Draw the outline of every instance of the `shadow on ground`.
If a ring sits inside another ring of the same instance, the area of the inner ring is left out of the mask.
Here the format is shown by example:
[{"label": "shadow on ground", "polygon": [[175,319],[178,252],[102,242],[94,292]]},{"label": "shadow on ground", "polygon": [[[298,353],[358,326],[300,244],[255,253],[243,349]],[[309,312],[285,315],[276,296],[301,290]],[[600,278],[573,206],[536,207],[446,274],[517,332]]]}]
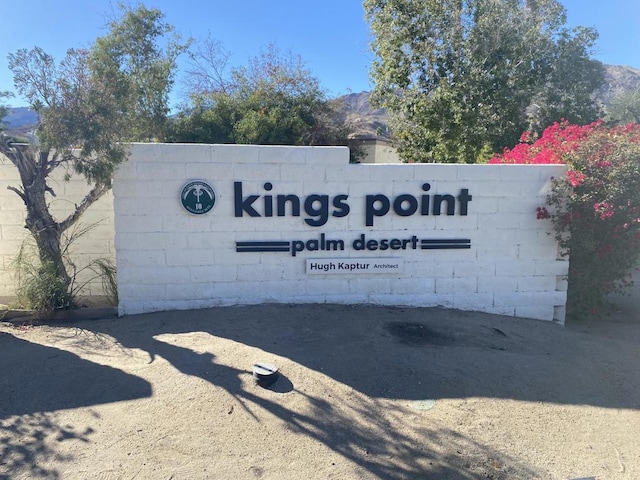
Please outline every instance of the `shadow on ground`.
[{"label": "shadow on ground", "polygon": [[[630,328],[622,337],[588,324],[563,327],[542,322],[447,310],[354,306],[321,305],[273,306],[266,305],[179,312],[166,312],[75,323],[76,328],[99,335],[110,335],[123,347],[145,351],[153,362],[159,356],[185,375],[198,377],[225,390],[242,404],[258,406],[281,419],[292,432],[312,438],[352,461],[371,474],[384,479],[418,478],[427,471],[431,478],[491,478],[496,479],[545,477],[540,471],[463,436],[448,427],[418,428],[416,432],[422,443],[394,428],[394,416],[406,418],[406,411],[379,412],[386,399],[416,401],[480,397],[640,410],[640,378],[631,349],[619,348],[620,342],[638,342],[637,328]],[[162,335],[201,332],[254,347],[281,356],[349,386],[368,398],[368,402],[337,406],[328,399],[307,395],[285,375],[273,388],[276,393],[292,391],[304,396],[310,408],[306,414],[291,411],[273,398],[264,398],[243,388],[241,378],[251,369],[241,370],[217,363],[215,353],[198,352],[161,340]],[[31,349],[35,365],[50,365],[48,372],[60,376],[61,389],[49,398],[35,398],[27,405],[13,406],[10,401],[0,412],[3,417],[149,396],[151,387],[141,379],[81,360],[70,353],[26,343],[21,347]],[[25,366],[0,387],[33,388],[34,397],[38,397],[37,378],[31,378]],[[64,382],[86,381],[90,387],[80,399],[64,395]],[[2,344],[15,345],[22,340],[2,338]],[[32,387],[19,385],[24,378],[37,382]],[[446,454],[437,449],[446,444]]]},{"label": "shadow on ground", "polygon": [[[588,324],[562,327],[549,323],[449,310],[323,305],[266,306],[220,308],[196,311],[157,313],[89,323],[81,327],[113,336],[125,347],[143,349],[152,357],[160,355],[186,374],[199,376],[198,354],[155,339],[162,334],[175,334],[199,331],[245,344],[285,357],[347,385],[370,397],[414,400],[477,397],[499,398],[615,408],[640,409],[640,385],[633,349],[616,348],[619,342],[638,342],[638,328],[634,326],[621,338],[611,331]],[[606,388],[602,387],[594,378],[604,379]]]},{"label": "shadow on ground", "polygon": [[[0,379],[0,391],[2,395],[0,406],[0,421],[8,416],[67,409],[142,398],[151,396],[151,385],[146,381],[115,368],[91,362],[67,351],[31,342],[0,331],[0,347],[3,363]],[[57,384],[56,391],[42,391],[42,385],[46,379],[46,384]]]},{"label": "shadow on ground", "polygon": [[[152,395],[151,385],[146,381],[117,369],[93,363],[67,351],[30,342],[0,331],[0,348],[3,363],[0,376],[0,479],[8,478],[1,471],[27,470],[35,478],[59,478],[56,471],[47,469],[42,465],[50,461],[68,461],[48,445],[73,439],[88,442],[92,430],[76,431],[73,426],[59,425],[54,411],[147,397]],[[56,385],[55,391],[48,391],[42,388],[46,385]]]},{"label": "shadow on ground", "polygon": [[[292,433],[314,439],[354,462],[378,478],[391,479],[418,478],[426,472],[438,479],[491,478],[534,478],[534,472],[516,458],[508,458],[489,447],[441,426],[419,429],[411,436],[397,430],[396,426],[406,421],[407,409],[390,410],[381,403],[386,399],[418,400],[472,396],[521,397],[540,397],[542,393],[527,394],[531,380],[517,374],[519,366],[504,356],[534,350],[525,338],[509,330],[508,319],[493,327],[494,317],[484,316],[479,320],[472,315],[435,309],[400,309],[377,307],[350,307],[330,305],[286,306],[267,306],[222,308],[196,311],[159,313],[77,325],[97,334],[112,336],[122,347],[146,351],[152,362],[160,356],[183,374],[201,378],[215,386],[224,388],[249,414],[257,406],[282,420]],[[352,402],[338,406],[329,398],[309,395],[292,383],[285,373],[271,388],[276,393],[294,392],[304,397],[309,407],[308,414],[290,410],[273,398],[264,398],[243,388],[241,379],[252,367],[242,370],[217,363],[215,353],[197,352],[164,340],[166,334],[201,332],[242,343],[286,358],[353,388],[370,399],[367,403]],[[544,378],[544,372],[535,368],[535,357],[523,359],[530,376]],[[512,377],[509,388],[497,387],[495,374]],[[559,327],[547,325],[550,335],[563,332]]]},{"label": "shadow on ground", "polygon": [[[56,449],[48,446],[52,443],[56,444],[70,440],[75,440],[85,443],[90,442],[90,435],[95,432],[90,428],[78,432],[73,426],[60,424],[55,413],[45,412],[16,416],[0,421],[0,480],[9,480],[15,477],[20,472],[26,474],[27,478],[37,478],[56,479],[61,477],[57,469],[44,466],[52,462],[59,463],[74,461],[71,456],[61,455]],[[8,472],[5,476],[4,471]]]}]

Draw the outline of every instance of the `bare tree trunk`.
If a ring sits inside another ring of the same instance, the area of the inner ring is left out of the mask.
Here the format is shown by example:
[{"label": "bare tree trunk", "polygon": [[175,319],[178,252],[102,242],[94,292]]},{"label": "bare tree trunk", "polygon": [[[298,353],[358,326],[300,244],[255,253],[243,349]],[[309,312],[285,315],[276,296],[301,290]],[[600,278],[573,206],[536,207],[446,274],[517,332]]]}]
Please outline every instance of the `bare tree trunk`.
[{"label": "bare tree trunk", "polygon": [[36,242],[41,262],[50,261],[55,267],[57,277],[62,279],[66,287],[70,287],[71,279],[68,273],[63,259],[61,243],[62,232],[48,211],[43,194],[41,196],[39,191],[37,195],[30,194],[30,203],[26,203],[27,207],[27,215],[25,226],[31,233]]},{"label": "bare tree trunk", "polygon": [[101,184],[95,184],[69,216],[61,221],[56,221],[50,212],[47,200],[47,193],[55,197],[55,193],[47,184],[48,176],[54,169],[62,164],[67,164],[75,159],[71,152],[67,152],[62,156],[46,150],[40,150],[37,146],[14,143],[12,138],[0,134],[0,153],[7,157],[17,168],[21,179],[21,185],[17,187],[11,186],[6,188],[15,192],[24,202],[26,209],[25,227],[30,231],[36,243],[41,263],[53,266],[56,278],[63,283],[66,294],[70,293],[72,279],[65,264],[63,246],[61,244],[63,233],[77,222],[86,209],[109,190],[109,186]]},{"label": "bare tree trunk", "polygon": [[19,195],[25,204],[27,213],[25,221],[25,226],[30,232],[35,240],[41,262],[51,262],[56,270],[56,276],[62,280],[67,288],[70,284],[71,280],[64,263],[61,247],[61,240],[62,230],[49,211],[46,196],[47,191],[55,196],[54,192],[47,186],[46,182],[51,166],[49,162],[49,152],[38,150],[32,146],[20,144],[3,144],[1,152],[5,154],[18,169],[21,179],[21,188],[7,187]]}]

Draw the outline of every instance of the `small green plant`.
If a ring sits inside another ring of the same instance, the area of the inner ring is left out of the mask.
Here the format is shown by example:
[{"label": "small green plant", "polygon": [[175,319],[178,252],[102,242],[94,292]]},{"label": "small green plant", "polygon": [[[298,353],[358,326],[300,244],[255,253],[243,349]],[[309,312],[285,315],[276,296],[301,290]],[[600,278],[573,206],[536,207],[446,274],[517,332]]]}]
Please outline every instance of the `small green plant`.
[{"label": "small green plant", "polygon": [[[116,266],[108,259],[97,259],[80,268],[71,260],[70,247],[76,240],[98,225],[94,224],[87,227],[76,227],[72,229],[69,235],[64,237],[62,252],[64,261],[67,271],[71,273],[71,280],[67,285],[62,277],[58,275],[55,264],[51,262],[43,262],[39,260],[32,237],[24,241],[12,265],[17,281],[16,295],[18,304],[24,308],[30,309],[40,314],[49,314],[57,310],[73,309],[78,307],[78,296],[89,283],[101,279],[103,288],[108,301],[115,306],[118,302],[116,272]],[[84,277],[83,281],[79,284],[78,277]]]},{"label": "small green plant", "polygon": [[64,280],[58,276],[54,262],[40,262],[30,248],[26,241],[21,247],[15,260],[13,266],[16,273],[18,286],[16,290],[17,300],[20,306],[33,310],[38,313],[45,314],[58,310],[72,309],[76,306],[73,296],[67,289]]},{"label": "small green plant", "polygon": [[98,259],[93,262],[87,267],[92,269],[102,280],[103,291],[104,291],[110,304],[114,305],[118,305],[118,298],[116,268],[112,261],[105,259]]}]

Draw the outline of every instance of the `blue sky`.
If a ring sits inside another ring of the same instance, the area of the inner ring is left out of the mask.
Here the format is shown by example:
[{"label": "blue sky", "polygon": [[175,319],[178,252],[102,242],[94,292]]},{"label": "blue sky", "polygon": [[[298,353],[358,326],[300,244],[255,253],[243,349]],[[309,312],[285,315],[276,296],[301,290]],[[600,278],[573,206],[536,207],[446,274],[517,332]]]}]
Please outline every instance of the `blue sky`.
[{"label": "blue sky", "polygon": [[[209,33],[232,53],[231,63],[243,65],[269,43],[274,43],[283,51],[301,55],[309,69],[331,96],[370,90],[369,67],[373,57],[369,50],[370,36],[364,17],[361,0],[325,0],[318,2],[297,0],[146,0],[145,6],[159,8],[183,36],[203,40]],[[104,34],[107,16],[116,10],[117,0],[30,0],[21,8],[3,9],[0,33],[0,90],[13,90],[12,77],[7,65],[7,54],[19,49],[39,46],[59,60],[68,48],[87,46],[97,37]],[[582,25],[595,27],[601,35],[594,56],[607,64],[626,65],[640,68],[640,0],[560,0],[568,12],[568,26]],[[174,105],[179,99],[180,77],[173,98]],[[12,99],[12,106],[23,106],[21,99]]]}]

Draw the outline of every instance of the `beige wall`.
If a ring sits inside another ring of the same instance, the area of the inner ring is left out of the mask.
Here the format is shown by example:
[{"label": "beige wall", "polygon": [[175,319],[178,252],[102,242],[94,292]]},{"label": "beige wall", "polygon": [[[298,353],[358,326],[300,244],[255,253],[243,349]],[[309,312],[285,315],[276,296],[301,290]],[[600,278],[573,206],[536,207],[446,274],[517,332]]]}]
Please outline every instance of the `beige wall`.
[{"label": "beige wall", "polygon": [[391,146],[388,142],[373,140],[365,140],[362,145],[365,155],[361,162],[362,163],[377,163],[375,164],[401,163],[396,149]]},{"label": "beige wall", "polygon": [[[24,227],[25,206],[17,194],[7,189],[8,185],[18,187],[20,183],[18,171],[8,159],[0,156],[0,297],[6,302],[15,296],[16,283],[12,264],[23,242],[29,239],[28,233]],[[79,269],[100,258],[107,258],[115,262],[113,215],[113,196],[110,192],[86,211],[75,230],[80,230],[93,226],[90,231],[75,241],[70,248],[72,260]],[[68,182],[63,181],[64,172],[60,171],[48,182],[58,196],[50,198],[51,209],[56,219],[60,220],[68,215],[82,199],[89,189],[86,181],[76,176]],[[82,296],[104,296],[101,280],[91,282],[80,292]],[[89,272],[85,271],[78,276],[79,283],[84,283],[89,277]]]}]

